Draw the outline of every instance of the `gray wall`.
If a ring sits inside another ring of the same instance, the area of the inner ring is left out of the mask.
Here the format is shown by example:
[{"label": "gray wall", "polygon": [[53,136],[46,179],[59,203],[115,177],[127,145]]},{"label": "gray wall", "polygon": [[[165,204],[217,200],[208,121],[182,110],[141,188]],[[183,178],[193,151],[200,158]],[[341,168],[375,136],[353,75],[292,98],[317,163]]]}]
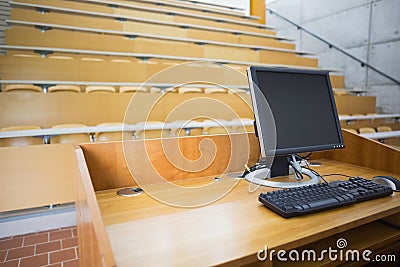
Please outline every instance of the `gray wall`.
[{"label": "gray wall", "polygon": [[[314,33],[320,36],[395,78],[400,81],[400,0],[266,0],[266,6],[283,15]],[[299,31],[294,27],[275,16],[266,12],[267,24],[277,28],[278,34],[295,39],[298,50],[310,51],[318,55],[320,67],[340,69],[345,73],[345,85],[347,89],[360,88],[368,90],[368,94],[377,96],[377,110],[386,113],[400,113],[400,86],[372,71],[362,67],[358,63],[303,32]]]}]

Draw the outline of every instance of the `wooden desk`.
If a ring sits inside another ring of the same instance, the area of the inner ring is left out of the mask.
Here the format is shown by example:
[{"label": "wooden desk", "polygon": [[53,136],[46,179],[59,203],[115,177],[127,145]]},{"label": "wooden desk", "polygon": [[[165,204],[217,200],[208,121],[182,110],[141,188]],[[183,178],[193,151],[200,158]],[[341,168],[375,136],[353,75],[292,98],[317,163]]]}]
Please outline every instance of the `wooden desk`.
[{"label": "wooden desk", "polygon": [[[113,179],[120,176],[125,176],[127,172],[124,158],[119,155],[122,149],[120,143],[110,143],[106,145],[86,144],[76,151],[81,172],[77,173],[84,184],[80,196],[84,209],[77,202],[78,216],[78,233],[80,240],[79,246],[82,264],[91,263],[97,259],[104,266],[193,266],[228,265],[232,266],[247,265],[281,265],[280,261],[259,262],[256,254],[267,246],[270,251],[297,249],[306,246],[317,249],[336,248],[336,241],[342,237],[348,240],[348,248],[361,250],[370,249],[375,252],[399,250],[400,229],[379,221],[391,217],[391,222],[400,225],[400,193],[395,193],[391,196],[336,209],[288,219],[284,219],[260,204],[257,199],[259,193],[274,189],[262,187],[250,193],[248,182],[225,176],[218,182],[213,179],[218,166],[212,165],[208,169],[198,173],[197,177],[189,174],[183,174],[178,181],[174,180],[175,167],[164,164],[165,158],[159,155],[159,141],[133,141],[129,144],[139,153],[140,142],[147,142],[152,152],[154,163],[162,166],[159,171],[170,170],[171,175],[166,179],[180,186],[205,188],[206,184],[210,189],[197,195],[193,193],[181,194],[176,192],[182,189],[171,188],[166,184],[145,185],[146,194],[128,198],[115,195],[117,188],[104,189],[104,185],[114,185],[103,181],[102,190],[95,192],[91,183],[91,177],[96,180]],[[400,152],[377,142],[347,132],[343,132],[347,149],[340,151],[316,153],[315,160],[320,161],[322,166],[313,168],[322,174],[340,173],[371,178],[376,175],[390,175],[399,177]],[[210,196],[218,201],[209,204],[203,203],[199,208],[186,208],[173,205],[175,200],[182,198],[203,200]],[[180,138],[180,145],[186,145],[189,156],[196,150],[203,137]],[[226,136],[208,137],[215,142],[217,148],[227,144]],[[151,197],[160,192],[170,201],[170,205],[164,204]],[[250,147],[253,152],[258,145],[254,135],[249,134]],[[226,156],[216,157],[214,161],[226,164]],[[240,149],[229,155],[233,158],[244,152]],[[236,147],[238,140],[233,139],[230,147]],[[112,163],[108,163],[107,157],[114,159]],[[253,162],[257,153],[251,153]],[[137,168],[144,168],[145,165],[137,164]],[[221,188],[225,189],[226,195],[221,194]],[[82,163],[82,159],[86,159],[88,166]],[[329,180],[342,178],[329,176]],[[96,233],[93,237],[86,233]],[[96,182],[95,188],[101,185]],[[96,156],[96,148],[100,154]],[[109,178],[114,172],[113,178]]]},{"label": "wooden desk", "polygon": [[[389,197],[356,204],[346,207],[290,219],[284,219],[260,204],[257,199],[260,192],[271,191],[272,188],[261,187],[253,193],[249,193],[249,185],[247,181],[241,180],[229,194],[215,203],[199,208],[188,209],[171,207],[158,202],[146,194],[131,198],[116,196],[116,189],[97,192],[97,198],[102,216],[110,239],[117,266],[145,266],[187,266],[194,263],[198,266],[211,266],[229,263],[235,265],[257,263],[257,252],[266,246],[277,251],[281,249],[290,250],[336,234],[341,233],[399,212],[400,208],[400,193],[396,193]],[[322,174],[335,173],[343,173],[349,175],[360,175],[370,178],[379,174],[390,175],[384,172],[328,160],[320,160],[324,166],[314,168]],[[212,177],[183,182],[187,186],[195,186],[203,181],[220,183],[233,178],[225,177],[222,181],[214,182]],[[329,177],[329,180],[336,179],[344,179],[341,177]],[[394,237],[400,240],[400,230]],[[325,245],[335,247],[335,243]]]}]

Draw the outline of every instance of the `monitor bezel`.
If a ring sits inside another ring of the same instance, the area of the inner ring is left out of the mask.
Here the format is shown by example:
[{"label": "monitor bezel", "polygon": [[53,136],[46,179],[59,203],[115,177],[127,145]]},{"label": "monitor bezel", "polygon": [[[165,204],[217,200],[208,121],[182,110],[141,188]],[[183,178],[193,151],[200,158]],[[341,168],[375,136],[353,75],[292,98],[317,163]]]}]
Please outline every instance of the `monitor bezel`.
[{"label": "monitor bezel", "polygon": [[[247,69],[250,93],[252,101],[253,111],[256,123],[256,129],[261,151],[261,157],[280,156],[301,153],[321,151],[327,150],[340,149],[345,147],[335,101],[333,92],[330,80],[329,71],[323,70],[296,69],[292,68],[261,67],[259,66],[252,66]],[[299,147],[285,148],[277,148],[273,151],[267,151],[264,142],[263,134],[261,130],[261,123],[263,114],[258,113],[256,94],[255,96],[255,86],[259,87],[256,72],[258,71],[276,72],[287,73],[312,74],[325,76],[332,111],[334,114],[334,118],[338,135],[338,143],[337,143]]]}]

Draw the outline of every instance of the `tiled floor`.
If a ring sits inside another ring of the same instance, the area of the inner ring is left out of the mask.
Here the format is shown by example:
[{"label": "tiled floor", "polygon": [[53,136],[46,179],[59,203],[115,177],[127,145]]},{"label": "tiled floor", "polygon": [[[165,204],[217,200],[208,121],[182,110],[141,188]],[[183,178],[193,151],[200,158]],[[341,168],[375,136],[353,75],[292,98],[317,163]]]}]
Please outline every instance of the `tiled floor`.
[{"label": "tiled floor", "polygon": [[0,239],[0,267],[36,267],[40,266],[63,267],[79,267],[78,252],[77,231],[76,227],[68,227],[48,231],[16,236],[6,237]]}]

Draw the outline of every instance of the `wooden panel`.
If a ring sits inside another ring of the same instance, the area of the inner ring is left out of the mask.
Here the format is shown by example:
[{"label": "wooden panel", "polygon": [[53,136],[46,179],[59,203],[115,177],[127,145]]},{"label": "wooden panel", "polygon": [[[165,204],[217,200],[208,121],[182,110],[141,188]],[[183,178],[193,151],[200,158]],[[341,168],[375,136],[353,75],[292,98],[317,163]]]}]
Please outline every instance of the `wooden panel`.
[{"label": "wooden panel", "polygon": [[54,29],[43,33],[31,27],[21,26],[14,26],[6,32],[6,43],[10,45],[37,46],[89,50],[95,50],[115,52],[125,52],[155,54],[174,56],[204,58],[232,60],[250,62],[261,62],[271,64],[280,64],[317,67],[317,59],[305,58],[296,55],[294,51],[285,52],[265,50],[256,51],[249,48],[245,48],[225,46],[206,44],[201,46],[197,44],[185,42],[178,42],[171,40],[162,40],[142,38],[138,38],[131,40],[122,36],[110,35],[100,35],[98,34]]},{"label": "wooden panel", "polygon": [[26,2],[72,9],[82,10],[105,13],[108,14],[120,15],[143,18],[148,19],[152,19],[161,21],[174,22],[190,23],[191,24],[215,27],[231,29],[242,30],[261,33],[270,33],[271,31],[266,30],[257,28],[257,26],[250,26],[227,22],[219,22],[202,17],[198,18],[176,15],[171,15],[154,12],[145,11],[121,8],[113,9],[109,7],[105,6],[96,5],[88,3],[84,3],[76,1],[69,1],[55,0],[51,1],[47,0],[27,0]]},{"label": "wooden panel", "polygon": [[344,162],[379,170],[400,174],[400,151],[385,145],[374,140],[368,139],[346,131],[342,131],[346,147],[345,149],[326,152],[325,151],[323,156],[337,161]]},{"label": "wooden panel", "polygon": [[[87,162],[93,185],[96,191],[129,186],[137,186],[139,182],[142,186],[157,181],[156,179],[151,180],[152,178],[150,163],[165,180],[174,181],[212,175],[217,176],[223,173],[227,168],[231,172],[241,172],[245,166],[240,162],[245,162],[251,165],[258,161],[259,153],[258,141],[253,134],[235,134],[230,136],[223,135],[177,138],[146,140],[137,140],[124,143],[120,142],[85,144],[81,145],[83,151]],[[192,161],[199,160],[194,166],[187,163],[180,157],[174,159],[180,153],[175,153],[172,159],[167,157],[163,149],[169,149],[171,154],[172,151],[180,151],[187,160]],[[214,154],[210,152],[210,146],[203,146],[204,140],[211,140],[215,144],[217,153],[215,159],[211,160],[207,157]],[[200,171],[189,171],[204,165],[208,161],[212,163]],[[210,153],[204,159],[198,160],[201,155],[201,150],[207,150],[203,153]],[[135,162],[129,169],[125,162]],[[246,147],[248,141],[250,150]],[[144,182],[142,177],[146,177],[146,181]],[[188,167],[182,170],[182,166]],[[134,174],[132,178],[130,171]],[[247,159],[247,150],[249,152]]]},{"label": "wooden panel", "polygon": [[331,73],[330,78],[332,86],[332,88],[345,88],[344,80],[344,76],[342,75],[332,75]]},{"label": "wooden panel", "polygon": [[[228,11],[222,10],[227,13],[213,12],[213,10],[218,11],[217,9],[213,9],[209,7],[200,6],[192,5],[183,5],[187,8],[181,8],[183,2],[173,3],[167,3],[167,5],[161,6],[151,1],[121,1],[119,0],[114,2],[119,2],[125,4],[143,7],[155,9],[160,9],[163,11],[174,11],[191,14],[200,15],[205,15],[209,17],[222,18],[232,19],[246,22],[255,23],[255,21],[247,17],[243,17],[244,15],[232,12],[230,15]],[[169,6],[169,4],[175,4],[175,6]]]},{"label": "wooden panel", "polygon": [[110,243],[104,226],[91,182],[82,150],[75,148],[74,172],[77,195],[76,193],[76,206],[78,238],[79,262],[80,266],[100,266],[107,267],[116,266],[114,258],[111,249]]},{"label": "wooden panel", "polygon": [[375,113],[376,111],[376,96],[364,96],[344,95],[335,95],[335,101],[338,108],[338,113],[341,114],[360,114]]},{"label": "wooden panel", "polygon": [[[189,81],[197,81],[201,80],[213,83],[227,85],[231,84],[238,85],[248,85],[247,79],[245,75],[245,69],[240,69],[238,73],[227,68],[218,68],[216,65],[208,67],[201,63],[195,64],[184,64],[178,68],[174,68],[164,72],[160,72],[180,63],[189,63],[183,61],[151,59],[146,63],[138,59],[126,57],[116,57],[81,55],[57,53],[50,55],[46,58],[40,58],[39,55],[27,52],[13,52],[9,51],[6,56],[0,57],[0,71],[2,79],[17,80],[53,80],[70,81],[123,82],[143,82],[150,78],[151,82],[170,83],[185,83]],[[237,75],[240,73],[244,75]]]},{"label": "wooden panel", "polygon": [[133,94],[123,94],[115,93],[111,94],[59,93],[55,94],[19,93],[0,93],[0,112],[8,115],[0,117],[0,127],[33,124],[48,128],[58,124],[77,123],[92,126],[106,122],[120,122],[135,123],[148,120],[171,122],[177,120],[186,120],[198,117],[210,117],[216,119],[231,120],[238,117],[245,118],[253,118],[250,102],[250,95],[244,95],[222,94],[208,95],[200,94],[200,97],[192,94],[138,94],[132,99]]},{"label": "wooden panel", "polygon": [[170,36],[197,39],[211,40],[216,41],[259,45],[290,49],[294,49],[294,44],[286,43],[278,41],[270,37],[266,37],[252,36],[244,34],[236,35],[235,34],[203,29],[198,29],[190,28],[186,29],[179,27],[164,25],[154,22],[145,23],[141,22],[127,21],[123,23],[120,23],[115,20],[110,18],[92,17],[76,14],[68,14],[56,12],[41,14],[32,10],[16,8],[11,11],[11,19],[35,22],[51,23],[63,25],[68,25],[80,27],[99,28],[108,30],[112,30],[143,33],[166,36]]},{"label": "wooden panel", "polygon": [[53,204],[67,203],[74,202],[75,198],[75,189],[73,181],[73,174],[72,170],[74,157],[73,153],[73,149],[71,145],[35,145],[37,146],[15,147],[0,147],[0,212],[38,207]]},{"label": "wooden panel", "polygon": [[264,24],[266,23],[266,19],[265,12],[266,9],[265,2],[264,0],[250,0],[250,15],[260,17],[260,19],[258,21],[259,23]]}]

